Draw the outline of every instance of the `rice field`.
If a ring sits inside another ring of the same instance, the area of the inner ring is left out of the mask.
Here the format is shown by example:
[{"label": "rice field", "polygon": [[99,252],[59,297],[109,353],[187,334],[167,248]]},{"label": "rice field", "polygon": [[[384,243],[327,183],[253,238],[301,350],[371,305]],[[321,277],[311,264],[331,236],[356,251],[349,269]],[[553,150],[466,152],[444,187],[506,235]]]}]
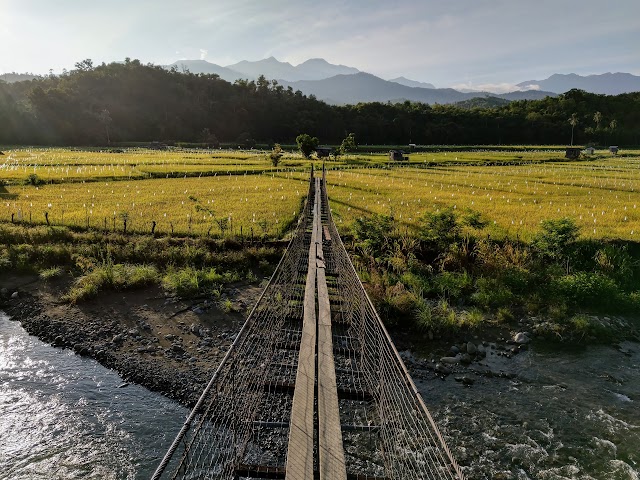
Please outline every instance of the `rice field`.
[{"label": "rice field", "polygon": [[469,209],[480,212],[490,225],[487,232],[498,237],[511,236],[527,239],[538,229],[541,220],[565,217],[573,218],[580,227],[584,237],[640,240],[640,156],[632,157],[599,159],[593,161],[538,163],[506,166],[452,165],[441,164],[424,168],[409,166],[389,170],[375,169],[356,169],[331,172],[328,191],[337,223],[349,226],[355,218],[373,213],[391,215],[407,227],[415,227],[426,212],[437,211],[450,207],[463,214]]},{"label": "rice field", "polygon": [[[297,216],[307,189],[308,172],[311,162],[296,154],[286,154],[278,168],[272,166],[264,152],[210,151],[130,149],[120,153],[54,149],[19,149],[6,151],[0,162],[0,221],[25,222],[122,230],[144,232],[167,233],[222,236],[234,233],[280,236]],[[356,218],[373,213],[392,215],[408,229],[415,228],[424,214],[450,207],[463,214],[470,209],[480,212],[489,224],[485,232],[497,237],[511,236],[526,239],[536,232],[542,220],[567,216],[575,219],[585,237],[640,240],[640,151],[615,158],[602,151],[586,160],[568,162],[563,160],[564,151],[530,150],[519,151],[428,152],[410,155],[409,163],[389,165],[385,154],[342,156],[339,162],[328,162],[328,188],[335,220],[345,232]]]}]

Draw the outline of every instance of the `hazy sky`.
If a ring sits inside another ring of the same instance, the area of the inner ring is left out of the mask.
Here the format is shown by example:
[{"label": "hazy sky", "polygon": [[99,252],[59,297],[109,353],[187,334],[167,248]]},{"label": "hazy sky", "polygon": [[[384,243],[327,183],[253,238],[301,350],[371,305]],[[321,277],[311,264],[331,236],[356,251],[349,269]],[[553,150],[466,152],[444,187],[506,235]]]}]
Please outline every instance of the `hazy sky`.
[{"label": "hazy sky", "polygon": [[310,58],[321,57],[332,63],[344,64],[387,78],[403,75],[409,78],[433,83],[438,87],[455,86],[500,89],[501,85],[548,77],[551,73],[572,73],[585,74],[622,71],[640,75],[640,0],[388,0],[181,0],[0,0],[0,73],[15,72],[44,73],[72,68],[77,61],[90,57],[96,63],[122,60],[126,57],[136,58],[145,63],[168,64],[180,59],[202,58],[223,66],[242,60],[257,60],[271,56],[296,64]]}]

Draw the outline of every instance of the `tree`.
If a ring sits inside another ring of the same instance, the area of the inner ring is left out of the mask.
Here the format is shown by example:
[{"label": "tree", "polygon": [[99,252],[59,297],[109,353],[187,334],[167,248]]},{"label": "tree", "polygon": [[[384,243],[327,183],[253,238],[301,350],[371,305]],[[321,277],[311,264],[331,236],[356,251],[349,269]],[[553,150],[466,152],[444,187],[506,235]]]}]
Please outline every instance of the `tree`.
[{"label": "tree", "polygon": [[86,59],[79,62],[78,61],[75,65],[76,69],[82,71],[89,71],[93,69],[93,61],[90,59]]},{"label": "tree", "polygon": [[212,133],[211,132],[209,128],[204,128],[201,133],[201,136],[203,143],[207,144],[207,148],[218,148],[220,143],[216,135]]},{"label": "tree", "polygon": [[112,120],[110,113],[107,109],[103,109],[100,113],[99,115],[99,119],[101,123],[102,123],[105,129],[106,135],[107,144],[109,145],[110,143],[109,126],[111,124]]},{"label": "tree", "polygon": [[571,131],[571,146],[573,146],[574,136],[574,129],[578,122],[577,114],[573,112],[571,116],[568,120],[572,128]]},{"label": "tree", "polygon": [[600,124],[602,120],[602,116],[601,112],[597,111],[594,114],[593,119],[596,124],[596,129],[600,129]]},{"label": "tree", "polygon": [[319,143],[318,137],[312,137],[307,134],[301,134],[296,137],[296,142],[300,151],[305,158],[310,158],[311,154],[315,151]]},{"label": "tree", "polygon": [[357,148],[357,145],[355,139],[355,134],[353,133],[349,133],[345,139],[343,139],[340,149],[341,153],[347,153],[353,151]]},{"label": "tree", "polygon": [[612,119],[609,125],[609,127],[611,134],[611,140],[613,140],[613,132],[617,127],[617,121],[614,119]]},{"label": "tree", "polygon": [[281,144],[276,143],[273,148],[271,153],[269,154],[269,158],[271,162],[274,167],[277,167],[284,153],[280,145]]}]

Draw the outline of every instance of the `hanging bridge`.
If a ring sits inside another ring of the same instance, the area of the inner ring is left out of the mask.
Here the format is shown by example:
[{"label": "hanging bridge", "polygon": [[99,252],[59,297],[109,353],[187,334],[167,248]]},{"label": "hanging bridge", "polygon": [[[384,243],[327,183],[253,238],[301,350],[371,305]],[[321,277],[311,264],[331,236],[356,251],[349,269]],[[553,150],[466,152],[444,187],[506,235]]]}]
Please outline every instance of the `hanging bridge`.
[{"label": "hanging bridge", "polygon": [[465,479],[450,452],[362,285],[341,240],[331,216],[327,195],[325,174],[315,178],[312,170],[307,200],[293,237],[275,272],[247,320],[151,479],[280,479],[295,480]]}]

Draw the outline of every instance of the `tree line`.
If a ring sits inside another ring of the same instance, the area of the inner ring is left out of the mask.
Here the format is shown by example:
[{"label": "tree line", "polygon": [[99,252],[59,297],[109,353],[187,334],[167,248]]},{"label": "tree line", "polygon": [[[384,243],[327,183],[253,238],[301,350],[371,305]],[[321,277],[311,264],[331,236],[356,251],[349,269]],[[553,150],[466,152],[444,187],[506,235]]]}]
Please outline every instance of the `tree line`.
[{"label": "tree line", "polygon": [[117,143],[146,141],[207,143],[215,146],[222,143],[250,146],[254,144],[292,144],[301,132],[318,138],[322,144],[339,144],[349,133],[353,133],[361,145],[452,144],[462,145],[503,144],[570,144],[571,138],[576,145],[640,145],[640,92],[609,96],[572,90],[555,98],[515,101],[503,106],[465,108],[454,105],[430,105],[419,103],[361,103],[356,105],[332,106],[261,76],[257,81],[239,80],[232,84],[221,79],[217,75],[182,72],[127,59],[121,63],[95,65],[89,60],[80,61],[72,71],[10,84],[0,82],[0,144],[19,145],[105,145]]}]

